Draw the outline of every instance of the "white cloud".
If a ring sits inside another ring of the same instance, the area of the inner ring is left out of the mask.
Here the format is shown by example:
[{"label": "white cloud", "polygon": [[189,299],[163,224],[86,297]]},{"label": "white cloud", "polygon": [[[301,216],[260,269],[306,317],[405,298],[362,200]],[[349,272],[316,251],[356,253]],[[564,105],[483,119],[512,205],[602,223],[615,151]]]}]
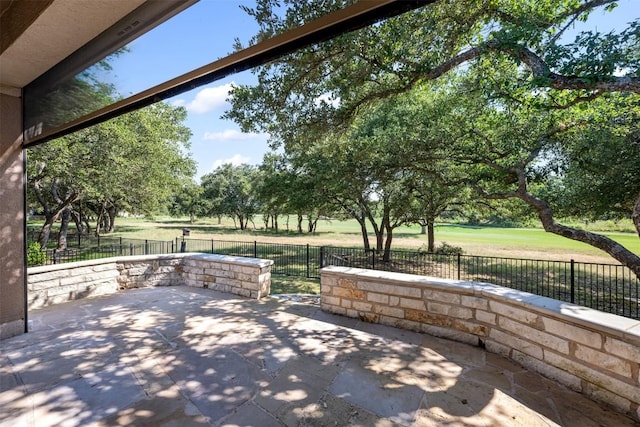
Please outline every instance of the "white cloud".
[{"label": "white cloud", "polygon": [[243,156],[240,154],[236,154],[230,158],[221,160],[216,160],[213,164],[212,169],[214,170],[224,164],[228,164],[229,163],[235,166],[238,166],[242,164],[246,164],[250,162],[251,158],[247,157],[248,156]]},{"label": "white cloud", "polygon": [[171,105],[175,107],[180,107],[185,105],[186,103],[187,102],[183,99],[176,99],[171,102]]},{"label": "white cloud", "polygon": [[204,140],[221,141],[221,142],[228,141],[239,141],[260,138],[268,139],[268,134],[264,133],[244,133],[238,130],[234,129],[226,129],[220,132],[205,132],[203,138]]},{"label": "white cloud", "polygon": [[191,102],[186,103],[182,100],[177,100],[176,102],[182,101],[182,105],[186,107],[188,111],[195,113],[204,113],[220,107],[224,106],[234,83],[231,83],[219,86],[205,88],[199,91]]}]

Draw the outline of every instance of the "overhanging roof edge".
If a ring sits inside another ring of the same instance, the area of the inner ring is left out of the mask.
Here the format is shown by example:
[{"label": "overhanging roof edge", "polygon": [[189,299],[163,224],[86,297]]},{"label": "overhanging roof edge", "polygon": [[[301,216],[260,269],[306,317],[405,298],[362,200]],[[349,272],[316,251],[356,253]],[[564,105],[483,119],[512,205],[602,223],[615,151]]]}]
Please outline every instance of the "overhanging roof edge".
[{"label": "overhanging roof edge", "polygon": [[436,1],[428,0],[403,1],[399,0],[383,0],[379,1],[360,1],[343,9],[328,14],[306,24],[232,54],[199,68],[65,124],[24,141],[23,147],[30,147],[74,132],[171,97],[238,72],[262,65],[272,60],[307,46],[330,39],[338,35],[359,29],[385,18],[389,18]]}]

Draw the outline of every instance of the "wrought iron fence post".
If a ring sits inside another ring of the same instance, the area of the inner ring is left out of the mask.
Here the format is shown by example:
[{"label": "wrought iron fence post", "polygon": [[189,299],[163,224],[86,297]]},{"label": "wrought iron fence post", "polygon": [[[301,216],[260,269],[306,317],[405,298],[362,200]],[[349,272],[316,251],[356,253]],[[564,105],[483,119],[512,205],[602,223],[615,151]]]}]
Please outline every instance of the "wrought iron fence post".
[{"label": "wrought iron fence post", "polygon": [[53,264],[56,264],[57,262],[57,250],[55,247],[53,250],[53,257],[52,255]]},{"label": "wrought iron fence post", "polygon": [[371,261],[372,269],[376,270],[375,269],[375,263],[376,251],[374,250],[372,250],[372,259]]},{"label": "wrought iron fence post", "polygon": [[306,246],[306,277],[309,278],[310,276],[310,247],[308,243]]},{"label": "wrought iron fence post", "polygon": [[320,269],[324,268],[324,255],[325,247],[323,246],[321,246],[319,252],[320,259],[319,260],[319,265]]},{"label": "wrought iron fence post", "polygon": [[97,237],[97,247],[100,248],[100,234],[98,234]]},{"label": "wrought iron fence post", "polygon": [[214,251],[214,241],[215,240],[211,239],[211,252],[213,255]]},{"label": "wrought iron fence post", "polygon": [[147,255],[149,254],[149,250],[148,241],[149,240],[145,239],[145,243],[144,250],[145,250],[144,254]]},{"label": "wrought iron fence post", "polygon": [[461,255],[459,252],[457,255],[457,280],[460,280],[461,276]]},{"label": "wrought iron fence post", "polygon": [[575,303],[575,261],[571,258],[570,265],[570,301],[571,303]]},{"label": "wrought iron fence post", "polygon": [[254,241],[254,258],[257,258],[257,241]]},{"label": "wrought iron fence post", "polygon": [[133,243],[130,243],[130,255],[133,255],[134,250],[134,246]]}]

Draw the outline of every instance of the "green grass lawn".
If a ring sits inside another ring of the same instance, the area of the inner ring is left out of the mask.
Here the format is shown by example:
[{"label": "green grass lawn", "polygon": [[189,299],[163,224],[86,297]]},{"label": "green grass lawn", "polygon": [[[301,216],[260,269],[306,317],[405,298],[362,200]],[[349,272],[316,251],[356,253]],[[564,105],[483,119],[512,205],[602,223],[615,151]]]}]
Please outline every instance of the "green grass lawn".
[{"label": "green grass lawn", "polygon": [[[235,228],[232,220],[225,217],[220,225],[216,219],[200,219],[191,225],[186,218],[157,217],[153,219],[135,218],[116,218],[116,232],[109,237],[117,237],[168,241],[181,238],[183,228],[190,228],[190,238],[237,241],[237,240],[299,244],[307,244],[319,246],[339,246],[362,247],[362,241],[359,226],[355,220],[339,221],[335,220],[318,222],[318,232],[312,234],[295,232],[295,222],[292,217],[287,231],[285,219],[280,219],[280,230],[277,234],[272,230],[264,230],[261,221],[255,221],[255,230],[251,225],[249,230],[242,231]],[[484,226],[469,226],[453,224],[439,224],[436,228],[436,244],[446,242],[452,245],[462,247],[466,254],[518,258],[559,259],[563,260],[574,259],[581,261],[606,263],[615,261],[601,251],[588,245],[549,233],[539,228],[503,228]],[[394,249],[404,248],[417,249],[426,244],[427,236],[421,234],[419,225],[398,227],[394,232]],[[631,232],[615,232],[609,231],[603,233],[636,253],[640,254],[640,240],[637,235]],[[622,228],[633,229],[630,220],[617,225]],[[596,231],[600,224],[592,223],[589,228]],[[602,224],[602,228],[611,228],[610,224]]]}]

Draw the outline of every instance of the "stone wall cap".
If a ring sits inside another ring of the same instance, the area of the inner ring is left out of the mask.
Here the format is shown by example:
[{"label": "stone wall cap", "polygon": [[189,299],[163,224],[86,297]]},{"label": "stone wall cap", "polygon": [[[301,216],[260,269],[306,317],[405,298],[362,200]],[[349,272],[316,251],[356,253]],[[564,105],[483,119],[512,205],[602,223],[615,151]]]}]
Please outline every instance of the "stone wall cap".
[{"label": "stone wall cap", "polygon": [[186,258],[190,260],[201,260],[222,262],[232,264],[248,266],[268,267],[274,264],[274,260],[256,258],[225,255],[217,254],[195,253],[190,253]]},{"label": "stone wall cap", "polygon": [[477,291],[478,284],[483,287],[496,287],[496,285],[448,279],[426,276],[377,270],[373,270],[350,267],[328,266],[321,269],[321,274],[343,274],[354,275],[367,280],[374,279],[419,286],[426,286],[451,290],[457,289],[467,291]]}]

